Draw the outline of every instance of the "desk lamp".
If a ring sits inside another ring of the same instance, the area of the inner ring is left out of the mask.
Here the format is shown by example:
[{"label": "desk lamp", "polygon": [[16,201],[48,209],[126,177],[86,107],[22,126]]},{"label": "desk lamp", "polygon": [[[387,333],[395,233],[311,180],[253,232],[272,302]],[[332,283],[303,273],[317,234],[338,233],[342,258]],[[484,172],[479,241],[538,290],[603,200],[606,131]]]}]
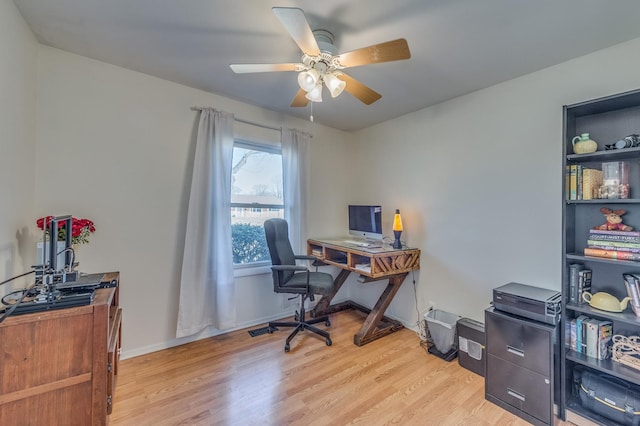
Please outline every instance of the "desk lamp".
[{"label": "desk lamp", "polygon": [[393,231],[395,236],[395,240],[392,246],[395,249],[402,249],[402,244],[400,240],[400,237],[403,230],[402,222],[400,213],[398,208],[396,209],[394,217],[393,226]]}]

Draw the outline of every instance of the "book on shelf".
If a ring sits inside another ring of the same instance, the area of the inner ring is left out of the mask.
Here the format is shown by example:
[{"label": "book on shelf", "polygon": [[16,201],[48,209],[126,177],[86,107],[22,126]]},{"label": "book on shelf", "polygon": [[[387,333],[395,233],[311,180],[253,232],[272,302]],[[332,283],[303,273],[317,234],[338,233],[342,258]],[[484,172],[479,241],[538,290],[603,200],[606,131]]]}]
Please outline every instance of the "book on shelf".
[{"label": "book on shelf", "polygon": [[576,302],[579,306],[585,303],[582,297],[583,292],[591,292],[592,271],[589,269],[583,269],[578,272],[578,277]]},{"label": "book on shelf", "polygon": [[594,241],[606,241],[626,243],[635,243],[640,244],[640,233],[635,231],[614,231],[600,230],[590,229],[588,239]]},{"label": "book on shelf", "polygon": [[583,168],[581,165],[577,165],[576,172],[576,200],[582,200],[583,198]]},{"label": "book on shelf", "polygon": [[618,250],[606,250],[597,248],[588,247],[584,249],[584,255],[588,256],[612,259],[621,260],[627,260],[636,261],[640,260],[640,253],[635,253]]},{"label": "book on shelf", "polygon": [[576,318],[576,345],[575,351],[579,353],[586,353],[586,339],[583,340],[585,332],[583,325],[583,322],[589,318],[585,315],[581,315]]},{"label": "book on shelf", "polygon": [[590,229],[589,231],[591,235],[592,234],[612,235],[631,236],[640,237],[640,231],[628,231],[614,230],[594,229]]},{"label": "book on shelf", "polygon": [[598,342],[599,321],[595,319],[590,318],[582,321],[584,328],[585,326],[586,344],[585,351],[585,355],[590,357],[597,358]]},{"label": "book on shelf", "polygon": [[567,200],[569,199],[569,195],[571,192],[571,184],[569,178],[570,173],[571,175],[571,166],[567,164],[564,168],[564,193],[566,198],[567,196]]},{"label": "book on shelf", "polygon": [[597,346],[598,344],[597,354],[597,359],[602,360],[610,358],[610,348],[612,344],[613,332],[613,325],[611,321],[599,321]]},{"label": "book on shelf", "polygon": [[575,263],[569,265],[569,298],[568,302],[572,304],[578,304],[578,283],[579,277],[578,273],[583,267],[583,265]]},{"label": "book on shelf", "polygon": [[603,241],[591,239],[587,239],[587,247],[601,248],[608,247],[614,247],[614,250],[621,249],[627,249],[621,251],[625,251],[640,250],[640,243],[629,242],[611,241]]},{"label": "book on shelf", "polygon": [[575,318],[570,321],[569,328],[570,329],[569,334],[569,345],[571,350],[576,351],[577,351],[576,346],[576,320]]},{"label": "book on shelf", "polygon": [[566,165],[565,168],[565,195],[567,200],[570,200],[570,165]]},{"label": "book on shelf", "polygon": [[581,323],[580,333],[581,337],[580,339],[581,345],[581,353],[586,355],[587,347],[587,322],[590,318],[585,316]]},{"label": "book on shelf", "polygon": [[603,249],[601,250],[614,251],[627,252],[634,253],[640,253],[640,249],[636,248],[619,247],[613,246],[604,245],[599,245],[587,244],[587,247],[590,248]]},{"label": "book on shelf", "polygon": [[569,200],[577,200],[577,165],[570,165],[569,179],[570,183],[569,190]]},{"label": "book on shelf", "polygon": [[603,183],[603,173],[601,170],[586,168],[582,169],[582,200],[590,200],[598,197],[596,192]]}]

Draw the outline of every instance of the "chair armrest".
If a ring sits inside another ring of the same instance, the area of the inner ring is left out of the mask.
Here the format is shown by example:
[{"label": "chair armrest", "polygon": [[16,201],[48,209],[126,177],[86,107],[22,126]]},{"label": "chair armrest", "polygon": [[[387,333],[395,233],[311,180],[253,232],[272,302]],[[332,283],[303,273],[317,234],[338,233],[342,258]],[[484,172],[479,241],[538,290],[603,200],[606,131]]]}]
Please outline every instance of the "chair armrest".
[{"label": "chair armrest", "polygon": [[294,265],[273,265],[275,266],[271,266],[271,269],[275,271],[308,271],[308,268],[304,266]]},{"label": "chair armrest", "polygon": [[296,255],[293,257],[297,260],[317,260],[317,257],[309,255]]}]

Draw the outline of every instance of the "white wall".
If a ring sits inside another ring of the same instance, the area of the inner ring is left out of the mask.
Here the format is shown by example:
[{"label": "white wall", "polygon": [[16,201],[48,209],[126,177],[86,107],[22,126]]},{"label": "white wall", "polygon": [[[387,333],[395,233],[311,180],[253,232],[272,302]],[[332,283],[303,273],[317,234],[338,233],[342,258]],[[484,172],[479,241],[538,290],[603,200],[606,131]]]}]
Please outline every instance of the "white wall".
[{"label": "white wall", "polygon": [[[30,270],[31,265],[35,257],[35,248],[30,242],[30,228],[35,225],[34,208],[34,185],[36,89],[37,42],[19,13],[13,2],[9,0],[0,0],[0,197],[1,201],[0,214],[0,281]],[[29,282],[25,278],[15,282],[15,287],[22,287]]]},{"label": "white wall", "polygon": [[[409,245],[421,249],[421,265],[417,285],[418,310],[423,311],[430,300],[437,308],[483,321],[483,309],[489,305],[494,287],[513,281],[559,290],[561,283],[561,256],[562,122],[563,105],[640,88],[640,38],[632,41],[482,90],[360,131],[355,136],[361,169],[359,185],[361,196],[378,199],[385,207],[387,230],[391,228],[393,208],[401,209],[405,231],[403,235]],[[413,286],[406,281],[390,308],[390,312],[408,324],[414,324],[417,318]],[[354,297],[370,303],[371,294],[363,288]]]},{"label": "white wall", "polygon": [[[80,269],[88,272],[118,270],[122,272],[121,301],[124,308],[124,357],[180,343],[174,337],[184,224],[197,114],[189,109],[194,105],[213,106],[266,125],[298,127],[314,134],[312,149],[312,204],[309,236],[335,235],[346,229],[346,204],[377,201],[384,205],[385,229],[390,229],[394,208],[402,209],[407,244],[422,249],[421,270],[409,277],[388,312],[408,324],[415,323],[416,315],[411,278],[415,278],[420,309],[431,300],[437,307],[479,320],[490,299],[492,287],[514,280],[554,289],[560,286],[561,139],[562,105],[640,87],[639,39],[365,129],[353,135],[275,113],[232,100],[36,44],[11,1],[0,2],[0,125],[3,130],[0,189],[3,201],[0,220],[0,277],[9,276],[31,262],[31,239],[37,238],[34,222],[39,215],[68,213],[93,219],[99,229],[79,252]],[[238,326],[254,324],[282,314],[279,296],[272,294],[269,274],[237,278]],[[346,291],[360,303],[372,305],[384,283],[360,284],[350,281]],[[33,86],[37,50],[37,88]],[[348,164],[360,166],[352,177]]]},{"label": "white wall", "polygon": [[[129,356],[177,344],[175,333],[185,221],[198,114],[189,108],[193,106],[210,106],[235,113],[238,117],[267,125],[295,127],[312,133],[312,198],[310,235],[323,234],[347,215],[332,208],[345,200],[348,188],[343,185],[348,157],[350,135],[346,133],[159,79],[40,45],[38,71],[38,121],[36,190],[38,215],[69,214],[94,220],[97,230],[77,254],[81,271],[90,272],[117,270],[121,272],[121,303],[123,307],[123,356]],[[237,296],[238,326],[247,326],[283,316],[280,295],[273,294],[270,274],[237,278]]]}]

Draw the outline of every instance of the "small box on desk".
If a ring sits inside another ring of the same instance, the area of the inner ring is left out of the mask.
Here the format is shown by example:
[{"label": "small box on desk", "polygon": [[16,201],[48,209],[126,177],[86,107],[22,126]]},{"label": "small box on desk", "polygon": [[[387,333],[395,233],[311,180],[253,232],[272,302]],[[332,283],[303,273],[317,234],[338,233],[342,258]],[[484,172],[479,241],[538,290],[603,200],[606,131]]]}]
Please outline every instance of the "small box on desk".
[{"label": "small box on desk", "polygon": [[485,373],[485,332],[483,323],[467,318],[463,318],[457,321],[458,349],[458,355],[459,365],[484,377]]}]

